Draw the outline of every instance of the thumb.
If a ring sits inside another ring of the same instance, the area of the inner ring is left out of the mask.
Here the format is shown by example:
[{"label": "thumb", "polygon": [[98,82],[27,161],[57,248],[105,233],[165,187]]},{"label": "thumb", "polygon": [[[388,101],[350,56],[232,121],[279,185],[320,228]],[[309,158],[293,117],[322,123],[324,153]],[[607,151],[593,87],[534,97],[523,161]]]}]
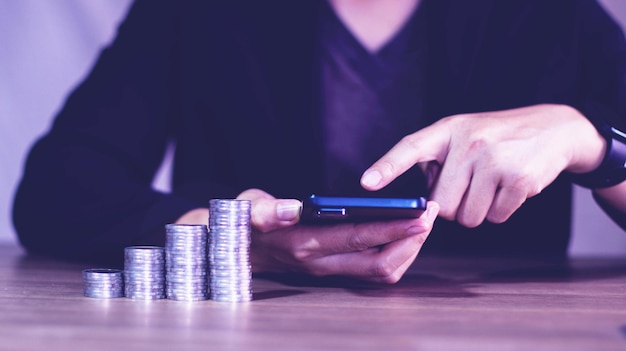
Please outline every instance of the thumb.
[{"label": "thumb", "polygon": [[258,189],[250,189],[241,193],[237,198],[244,200],[249,200],[252,202],[251,217],[251,225],[256,229],[262,232],[266,232],[282,228],[296,224],[299,221],[302,205],[301,201],[294,199],[277,199],[263,191]]}]

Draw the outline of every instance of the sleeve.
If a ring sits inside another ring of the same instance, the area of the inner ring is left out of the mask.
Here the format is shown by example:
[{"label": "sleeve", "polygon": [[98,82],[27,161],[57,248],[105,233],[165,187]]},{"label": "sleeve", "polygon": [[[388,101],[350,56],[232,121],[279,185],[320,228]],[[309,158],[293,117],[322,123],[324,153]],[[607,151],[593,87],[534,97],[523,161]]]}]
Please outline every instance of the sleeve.
[{"label": "sleeve", "polygon": [[[623,30],[595,0],[583,0],[579,13],[582,19],[580,30],[580,54],[583,59],[581,81],[584,93],[581,106],[576,106],[601,132],[608,127],[615,127],[621,130],[626,130],[626,41]],[[611,207],[599,197],[594,195],[595,200],[606,213],[619,225],[626,230],[626,214],[619,212]]]},{"label": "sleeve", "polygon": [[626,130],[626,41],[622,29],[595,0],[584,0],[578,13],[581,18],[579,34],[580,38],[580,44],[579,48],[582,59],[580,84],[584,92],[583,104],[579,107],[598,128],[605,124],[617,127],[622,130]]},{"label": "sleeve", "polygon": [[23,175],[14,200],[13,219],[20,243],[31,252],[72,259],[119,262],[127,245],[164,244],[163,224],[174,220],[187,211],[201,205],[172,195],[160,193],[151,188],[152,179],[162,159],[172,128],[172,117],[176,108],[176,52],[178,12],[176,2],[136,0],[119,29],[115,40],[111,46],[103,50],[89,76],[70,95],[48,133],[36,142],[28,155]]}]

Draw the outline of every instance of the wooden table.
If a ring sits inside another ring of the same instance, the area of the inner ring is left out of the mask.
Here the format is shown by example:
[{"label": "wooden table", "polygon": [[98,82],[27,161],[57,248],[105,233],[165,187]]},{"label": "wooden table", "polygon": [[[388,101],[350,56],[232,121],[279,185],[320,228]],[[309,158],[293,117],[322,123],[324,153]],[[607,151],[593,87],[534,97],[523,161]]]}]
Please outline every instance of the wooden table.
[{"label": "wooden table", "polygon": [[601,350],[626,350],[626,259],[595,259],[575,260],[565,263],[483,259],[477,260],[418,258],[412,270],[397,285],[375,286],[338,279],[314,279],[292,276],[254,277],[255,300],[248,303],[157,301],[138,301],[125,298],[99,299],[82,297],[82,269],[92,267],[25,255],[19,247],[0,245],[0,350],[272,350]]}]

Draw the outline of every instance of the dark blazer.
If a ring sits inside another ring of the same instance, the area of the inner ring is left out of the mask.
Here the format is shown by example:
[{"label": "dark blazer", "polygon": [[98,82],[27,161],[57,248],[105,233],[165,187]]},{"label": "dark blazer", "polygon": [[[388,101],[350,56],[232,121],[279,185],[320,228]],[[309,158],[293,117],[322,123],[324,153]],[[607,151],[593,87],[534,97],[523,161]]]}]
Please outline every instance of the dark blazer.
[{"label": "dark blazer", "polygon": [[[261,1],[137,1],[132,7],[113,44],[104,50],[88,78],[71,94],[48,133],[32,148],[15,201],[14,222],[21,242],[28,250],[69,258],[121,258],[123,247],[133,244],[164,244],[163,226],[194,207],[206,207],[210,198],[233,197],[246,188],[259,187],[278,197],[300,198],[323,190],[321,154],[323,133],[320,129],[317,18],[320,2],[283,0]],[[452,114],[505,109],[541,103],[564,103],[583,110],[588,101],[608,106],[622,124],[626,115],[626,51],[621,30],[593,0],[505,0],[423,0],[420,10],[426,12],[427,58],[422,64],[427,90],[423,98],[427,117],[433,121]],[[565,256],[570,230],[571,185],[563,176],[525,204],[505,225],[485,224],[471,230],[440,219],[423,252],[548,256]],[[169,142],[176,144],[172,194],[161,194],[149,187]]]}]

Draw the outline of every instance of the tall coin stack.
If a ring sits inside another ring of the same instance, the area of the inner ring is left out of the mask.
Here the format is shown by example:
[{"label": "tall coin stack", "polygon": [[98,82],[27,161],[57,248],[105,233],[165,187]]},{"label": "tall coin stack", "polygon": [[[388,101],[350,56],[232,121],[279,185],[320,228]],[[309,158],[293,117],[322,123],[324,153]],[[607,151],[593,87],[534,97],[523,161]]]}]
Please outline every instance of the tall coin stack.
[{"label": "tall coin stack", "polygon": [[206,225],[180,224],[168,224],[166,227],[166,244],[165,248],[166,258],[166,294],[168,299],[184,301],[195,301],[208,299],[207,254],[208,231]]},{"label": "tall coin stack", "polygon": [[125,290],[126,298],[146,300],[161,299],[166,298],[165,289],[165,251],[163,247],[151,246],[133,246],[125,248],[124,276]]},{"label": "tall coin stack", "polygon": [[84,296],[95,298],[115,298],[124,296],[124,291],[123,272],[117,269],[96,268],[92,269],[86,269],[82,271],[83,279],[83,284]]},{"label": "tall coin stack", "polygon": [[208,257],[209,255],[209,274],[210,298],[217,301],[232,302],[243,302],[252,300],[252,273],[250,259],[251,225],[250,221],[251,215],[251,202],[246,200],[220,199],[211,199],[210,204]]}]

